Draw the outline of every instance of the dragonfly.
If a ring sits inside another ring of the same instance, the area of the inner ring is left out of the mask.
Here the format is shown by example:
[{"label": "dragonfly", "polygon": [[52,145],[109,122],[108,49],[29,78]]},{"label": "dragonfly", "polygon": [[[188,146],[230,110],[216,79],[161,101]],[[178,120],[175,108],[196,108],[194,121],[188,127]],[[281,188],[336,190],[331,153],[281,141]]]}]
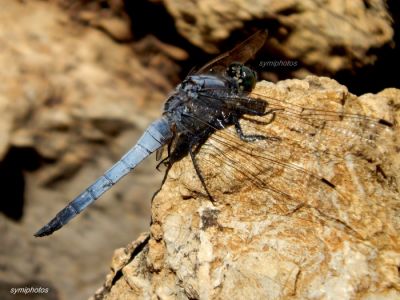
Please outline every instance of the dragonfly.
[{"label": "dragonfly", "polygon": [[[80,213],[154,152],[157,152],[157,159],[161,158],[163,150],[167,149],[168,156],[159,162],[169,166],[189,155],[198,178],[207,197],[212,201],[219,201],[209,189],[210,180],[203,170],[203,164],[214,164],[221,161],[242,174],[256,186],[262,188],[284,200],[294,201],[295,195],[287,186],[294,190],[303,190],[317,195],[317,190],[322,190],[336,198],[341,197],[334,184],[320,174],[301,166],[291,164],[287,158],[294,152],[315,153],[329,157],[342,158],[345,150],[340,147],[333,148],[329,146],[329,137],[335,135],[347,140],[347,144],[358,143],[372,144],[382,131],[390,129],[394,124],[384,119],[374,118],[361,114],[295,105],[282,99],[266,98],[254,92],[257,79],[257,73],[245,64],[264,46],[267,39],[267,32],[261,29],[231,50],[220,55],[200,68],[191,72],[175,89],[166,100],[162,116],[147,128],[134,146],[115,164],[64,208],[49,222],[34,234],[37,237],[47,236],[58,230]],[[297,143],[290,142],[288,138],[258,130],[276,122],[283,124],[290,130],[298,132],[299,137]],[[256,125],[252,133],[245,133],[242,127],[243,120]],[[319,139],[318,146],[310,147],[301,142],[311,137]],[[209,152],[215,161],[212,161],[199,154]],[[228,182],[234,179],[225,174],[221,182]],[[269,166],[262,170],[257,166],[261,162]],[[245,166],[237,157],[244,157],[247,162]],[[289,174],[279,172],[284,168],[288,168]],[[231,129],[231,133],[226,132],[227,127]],[[278,149],[273,155],[271,149]],[[313,190],[309,186],[317,186]],[[265,143],[259,148],[260,143]]]}]

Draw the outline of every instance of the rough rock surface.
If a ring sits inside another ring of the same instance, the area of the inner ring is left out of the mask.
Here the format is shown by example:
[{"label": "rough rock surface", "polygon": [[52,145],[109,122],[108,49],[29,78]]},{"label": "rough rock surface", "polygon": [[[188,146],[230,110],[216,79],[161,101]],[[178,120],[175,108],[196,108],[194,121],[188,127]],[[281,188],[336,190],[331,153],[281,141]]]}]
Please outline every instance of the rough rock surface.
[{"label": "rough rock surface", "polygon": [[56,6],[44,1],[16,1],[0,0],[0,8],[0,161],[1,204],[3,211],[12,210],[17,211],[14,215],[0,214],[1,245],[0,250],[0,299],[14,297],[6,287],[25,287],[30,282],[38,282],[35,286],[50,287],[49,299],[56,293],[60,299],[83,299],[88,297],[101,282],[106,273],[110,254],[116,248],[127,243],[134,236],[147,229],[150,218],[150,200],[162,180],[162,173],[155,171],[155,158],[148,161],[106,195],[84,214],[69,224],[68,228],[48,238],[40,239],[34,238],[33,234],[131,147],[149,123],[159,115],[165,95],[172,89],[171,84],[161,72],[155,61],[145,68],[128,45],[117,44],[101,31],[83,26],[71,20],[67,13]]},{"label": "rough rock surface", "polygon": [[356,0],[337,1],[293,0],[276,0],[240,1],[235,0],[216,2],[211,0],[194,1],[164,0],[165,5],[170,13],[174,18],[178,31],[194,44],[211,53],[219,52],[215,45],[231,36],[233,31],[243,28],[247,24],[253,24],[258,21],[259,25],[275,19],[279,24],[279,31],[272,33],[273,38],[267,47],[290,59],[299,61],[303,64],[316,70],[328,72],[332,74],[340,70],[363,66],[373,63],[377,58],[373,50],[391,42],[393,34],[391,19],[386,9],[386,0],[368,1]]},{"label": "rough rock surface", "polygon": [[[254,94],[269,99],[271,106],[282,102],[323,109],[366,115],[391,121],[396,124],[393,129],[369,126],[368,134],[356,119],[328,122],[325,127],[314,127],[321,123],[314,120],[311,127],[293,118],[288,120],[277,118],[268,125],[244,122],[245,132],[263,128],[272,136],[280,136],[282,140],[249,147],[237,139],[230,127],[213,135],[199,151],[199,161],[208,161],[211,165],[203,164],[203,170],[208,179],[208,187],[216,202],[210,202],[198,181],[189,158],[185,158],[172,166],[161,190],[153,200],[151,234],[144,234],[125,249],[116,250],[111,265],[112,270],[102,288],[96,292],[95,299],[381,299],[398,299],[400,295],[399,267],[400,263],[400,233],[399,154],[398,150],[400,90],[386,89],[377,94],[367,94],[357,97],[349,93],[345,87],[328,78],[311,76],[303,80],[286,80],[276,84],[261,82],[257,86]],[[299,172],[292,164],[302,167],[328,180],[335,188],[326,184],[304,172]],[[211,146],[222,139],[238,146],[234,149],[220,143],[221,153],[215,152]],[[243,171],[259,176],[261,183],[250,176],[243,176]],[[235,169],[225,158],[229,158],[241,166]],[[270,164],[276,158],[282,165]],[[256,152],[257,147],[263,147],[265,152]],[[273,188],[283,191],[290,196],[277,192]],[[271,183],[271,188],[262,183]],[[250,147],[247,153],[241,151]]]}]

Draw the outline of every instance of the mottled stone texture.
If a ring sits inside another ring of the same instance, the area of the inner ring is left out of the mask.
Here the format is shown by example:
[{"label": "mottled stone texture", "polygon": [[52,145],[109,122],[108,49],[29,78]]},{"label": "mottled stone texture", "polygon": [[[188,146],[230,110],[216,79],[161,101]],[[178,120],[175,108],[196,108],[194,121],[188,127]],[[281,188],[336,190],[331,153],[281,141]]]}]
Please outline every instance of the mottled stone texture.
[{"label": "mottled stone texture", "polygon": [[46,239],[33,238],[34,232],[46,223],[65,205],[108,168],[126,151],[131,147],[149,123],[160,114],[165,95],[172,89],[172,85],[157,69],[144,67],[128,45],[120,45],[98,30],[84,27],[72,21],[66,12],[46,1],[16,1],[0,0],[0,135],[1,205],[3,211],[17,211],[21,214],[20,218],[0,213],[0,299],[8,299],[13,295],[2,286],[23,287],[32,281],[43,281],[41,287],[50,287],[49,300],[55,292],[62,299],[78,299],[87,298],[101,282],[106,273],[110,254],[113,250],[148,228],[150,212],[150,200],[162,180],[162,174],[155,171],[155,159],[148,160],[131,180],[123,181],[97,203],[95,208],[71,223],[68,230]]},{"label": "mottled stone texture", "polygon": [[[325,127],[312,132],[311,128],[318,125],[318,120],[310,126],[291,118],[277,118],[268,125],[252,125],[248,122],[243,125],[246,131],[260,129],[272,136],[281,136],[281,141],[257,142],[252,147],[239,142],[230,127],[213,135],[198,154],[210,191],[216,197],[213,203],[206,197],[188,157],[172,166],[160,192],[153,200],[151,233],[144,235],[134,244],[115,252],[112,269],[103,287],[95,294],[98,299],[360,299],[395,299],[400,297],[400,280],[398,270],[400,263],[399,175],[398,130],[397,124],[393,129],[370,128],[367,136],[361,125],[355,126],[354,119],[328,122]],[[272,106],[278,103],[300,105],[384,118],[398,124],[399,118],[400,90],[387,89],[377,94],[367,94],[357,97],[349,93],[345,87],[328,78],[311,76],[303,80],[289,80],[276,83],[260,82],[253,94],[268,99]],[[211,147],[222,139],[228,141],[218,154]],[[295,168],[293,164],[311,171],[317,175],[317,179]],[[264,152],[242,152],[245,146],[251,149],[264,149]],[[328,179],[335,188],[322,183],[319,176]],[[238,169],[227,163],[227,157],[239,165]],[[258,176],[259,182],[251,176],[244,176],[244,171]],[[235,150],[229,144],[239,145]],[[280,166],[270,160],[279,161]]]},{"label": "mottled stone texture", "polygon": [[389,44],[392,40],[393,32],[391,19],[386,7],[386,1],[382,0],[367,1],[355,0],[336,1],[294,0],[272,0],[240,1],[236,0],[222,1],[203,0],[199,1],[171,0],[163,1],[169,12],[174,18],[178,31],[194,44],[211,53],[219,52],[215,44],[229,38],[234,31],[253,24],[258,24],[258,29],[264,25],[267,29],[272,24],[278,24],[279,31],[272,33],[273,38],[267,47],[287,58],[299,61],[304,65],[319,71],[323,70],[331,74],[340,70],[363,66],[373,63],[377,57],[373,50]]}]

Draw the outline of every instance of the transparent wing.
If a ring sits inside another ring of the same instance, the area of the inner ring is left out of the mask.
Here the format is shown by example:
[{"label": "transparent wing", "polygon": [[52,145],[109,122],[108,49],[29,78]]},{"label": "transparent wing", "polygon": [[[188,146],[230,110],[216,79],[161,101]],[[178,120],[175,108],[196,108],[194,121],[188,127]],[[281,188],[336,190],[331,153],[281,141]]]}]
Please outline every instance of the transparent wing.
[{"label": "transparent wing", "polygon": [[[351,103],[351,112],[346,112],[350,109],[338,103],[330,103],[333,110],[321,109],[327,105],[326,101],[321,101],[321,108],[315,108],[296,105],[285,100],[262,96],[254,93],[260,101],[256,102],[254,109],[258,111],[265,102],[265,110],[271,112],[262,117],[244,116],[241,121],[246,125],[247,134],[259,134],[272,137],[276,136],[281,139],[281,144],[291,149],[305,153],[311,153],[331,158],[343,159],[346,153],[356,153],[359,146],[375,149],[377,145],[375,140],[394,125],[389,121],[364,115],[360,106],[355,103]],[[206,101],[209,106],[223,104],[227,107],[248,107],[254,97],[239,95],[218,94],[218,98],[201,92],[199,101]]]},{"label": "transparent wing", "polygon": [[[268,103],[267,109],[275,112],[274,124],[281,128],[282,133],[277,133],[285,140],[296,148],[303,149],[308,148],[308,152],[314,153],[319,152],[321,156],[327,156],[339,158],[343,158],[348,153],[357,153],[359,146],[373,150],[377,147],[377,138],[389,130],[394,125],[389,121],[364,115],[364,111],[361,106],[357,101],[352,101],[344,104],[321,100],[319,107],[309,107],[297,105],[284,100],[270,97],[266,98],[259,96]],[[258,127],[253,130],[260,130],[267,129],[267,127]],[[290,136],[285,136],[285,132],[290,132]]]},{"label": "transparent wing", "polygon": [[[358,113],[354,106],[349,112],[344,108],[334,111],[297,106],[284,101],[269,99],[267,108],[276,110],[262,117],[246,116],[241,122],[245,134],[256,134],[279,139],[270,139],[252,142],[241,141],[232,127],[216,131],[201,148],[196,158],[206,184],[217,202],[220,195],[233,193],[236,189],[247,189],[265,191],[263,196],[270,199],[266,202],[266,210],[272,213],[289,214],[305,204],[325,213],[327,218],[341,221],[354,234],[352,227],[360,216],[355,213],[352,191],[344,188],[345,184],[340,178],[331,177],[331,170],[339,165],[351,154],[357,156],[360,151],[370,150],[377,151],[377,140],[379,136],[391,130],[391,123],[381,119],[373,118]],[[246,96],[231,96],[231,99],[218,99],[215,101],[246,101]],[[342,215],[346,210],[346,216]]]},{"label": "transparent wing", "polygon": [[233,49],[222,54],[212,60],[199,69],[194,71],[195,74],[208,73],[222,73],[226,70],[227,66],[233,62],[238,62],[244,64],[256,54],[260,49],[264,45],[267,38],[267,31],[258,31],[247,39],[235,47]]}]

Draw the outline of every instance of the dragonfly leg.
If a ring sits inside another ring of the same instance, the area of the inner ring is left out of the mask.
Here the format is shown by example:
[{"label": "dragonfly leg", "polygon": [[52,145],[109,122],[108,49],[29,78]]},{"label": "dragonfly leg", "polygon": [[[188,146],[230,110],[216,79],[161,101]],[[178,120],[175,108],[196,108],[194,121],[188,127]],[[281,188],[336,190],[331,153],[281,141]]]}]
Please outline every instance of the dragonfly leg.
[{"label": "dragonfly leg", "polygon": [[160,167],[162,164],[167,167],[171,165],[171,143],[169,143],[167,147],[167,156],[158,163],[156,167],[157,170],[160,171]]},{"label": "dragonfly leg", "polygon": [[271,115],[271,117],[269,120],[265,121],[257,120],[247,116],[241,116],[241,119],[243,119],[251,122],[255,124],[262,125],[268,125],[272,123],[275,119],[276,118],[276,114],[275,111],[279,110],[277,109],[272,109],[268,111],[262,114],[264,115],[261,116]]},{"label": "dragonfly leg", "polygon": [[272,137],[268,136],[260,135],[255,134],[249,135],[244,134],[238,118],[234,116],[233,120],[232,120],[235,127],[237,133],[239,137],[242,141],[248,142],[252,142],[262,140],[278,141],[281,139],[278,137]]},{"label": "dragonfly leg", "polygon": [[271,119],[266,122],[257,120],[258,121],[254,120],[255,122],[259,122],[261,124],[269,124],[273,122],[275,120],[276,116],[276,112],[281,110],[283,109],[271,109],[264,112],[259,112],[259,111],[247,108],[243,109],[241,109],[241,113],[250,115],[255,116],[261,116],[272,115]]},{"label": "dragonfly leg", "polygon": [[157,170],[160,171],[161,171],[160,168],[161,165],[165,165],[164,166],[169,164],[169,158],[168,156],[166,157],[159,162],[156,167]]},{"label": "dragonfly leg", "polygon": [[[214,199],[211,195],[206,185],[204,177],[202,174],[199,166],[196,159],[196,155],[198,152],[201,146],[201,142],[200,144],[193,141],[194,142],[190,142],[189,149],[189,153],[195,170],[198,177],[199,177],[200,181],[208,196],[211,202],[212,202],[216,201]],[[195,150],[193,152],[193,147],[195,144],[197,145]]]}]

